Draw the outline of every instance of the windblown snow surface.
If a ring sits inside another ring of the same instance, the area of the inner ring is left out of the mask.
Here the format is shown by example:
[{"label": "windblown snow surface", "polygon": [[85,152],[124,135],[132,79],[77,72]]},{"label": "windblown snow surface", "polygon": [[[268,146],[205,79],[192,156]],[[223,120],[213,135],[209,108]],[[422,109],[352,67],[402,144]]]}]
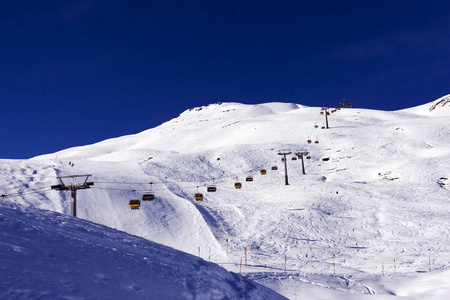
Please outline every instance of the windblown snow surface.
[{"label": "windblown snow surface", "polygon": [[[447,96],[422,106],[393,112],[351,108],[329,109],[329,129],[321,129],[325,124],[325,114],[321,115],[321,108],[288,103],[270,103],[255,105],[219,103],[191,109],[157,127],[140,133],[24,160],[0,160],[0,168],[2,203],[14,203],[14,209],[3,205],[1,212],[25,211],[19,218],[32,224],[39,217],[58,220],[53,226],[58,233],[69,231],[74,238],[80,238],[74,227],[88,228],[88,222],[39,210],[49,210],[66,215],[70,214],[70,192],[50,190],[50,186],[58,183],[56,176],[92,174],[93,187],[77,192],[78,217],[132,234],[200,257],[272,289],[290,299],[446,299],[450,293],[450,207],[450,146],[450,104]],[[116,236],[117,232],[102,226],[90,225],[95,233],[88,241],[99,246],[85,261],[74,253],[65,253],[68,262],[71,258],[98,266],[107,265],[100,273],[114,282],[91,279],[97,297],[104,288],[106,297],[117,287],[117,299],[129,286],[136,297],[151,298],[143,281],[133,284],[134,276],[151,279],[158,276],[146,264],[147,250],[128,250],[135,245],[145,244],[145,248],[170,249],[135,237],[116,237],[112,247],[109,240],[94,236]],[[203,274],[215,282],[220,269],[187,255],[161,251],[173,258],[151,256],[171,268],[183,267],[188,260],[207,269]],[[39,259],[29,250],[21,250],[20,237],[27,230],[18,230],[18,241],[1,240],[0,249],[17,249],[17,259],[36,260],[43,265],[61,255],[47,248]],[[114,262],[108,247],[118,249],[127,248],[116,258],[120,261],[129,251],[140,266],[136,273],[122,265],[125,275],[119,275],[110,267]],[[7,292],[20,290],[23,274],[3,268],[2,275],[9,282]],[[142,202],[140,210],[129,210],[128,200],[141,198],[143,193],[153,191],[155,201]],[[188,283],[192,272],[173,272],[169,277]],[[279,151],[292,152],[286,159],[289,185],[285,185],[285,172]],[[46,293],[50,289],[32,284],[27,286],[27,293]],[[304,156],[305,176],[300,159],[292,160],[296,151],[308,151],[309,160]],[[42,268],[40,277],[45,282],[53,282],[51,268]],[[90,298],[89,291],[77,286],[70,295]],[[195,287],[181,284],[173,290],[200,294]],[[78,277],[80,270],[68,263],[60,268]],[[195,202],[195,192],[203,193],[205,201]],[[170,293],[168,285],[156,289],[160,294]],[[234,278],[247,287],[237,275],[223,274],[223,278]],[[217,186],[217,192],[207,192],[206,187]],[[242,182],[242,189],[233,188],[236,181]],[[231,284],[230,293],[237,293],[236,284]],[[81,183],[75,180],[64,182],[68,185]],[[123,284],[117,277],[129,278]],[[197,271],[193,276],[195,282],[200,276]],[[245,181],[248,176],[254,177],[252,182]],[[210,282],[205,290],[215,285]]]}]

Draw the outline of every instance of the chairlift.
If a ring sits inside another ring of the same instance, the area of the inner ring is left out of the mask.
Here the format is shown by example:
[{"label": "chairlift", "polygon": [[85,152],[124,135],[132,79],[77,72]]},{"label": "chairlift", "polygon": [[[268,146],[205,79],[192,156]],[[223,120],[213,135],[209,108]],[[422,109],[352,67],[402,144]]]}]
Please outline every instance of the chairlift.
[{"label": "chairlift", "polygon": [[198,192],[198,188],[199,188],[197,185],[197,191],[194,196],[194,199],[197,201],[203,201],[203,194]]},{"label": "chairlift", "polygon": [[140,207],[140,200],[134,199],[133,199],[129,201],[129,205],[132,210],[139,209]]},{"label": "chairlift", "polygon": [[144,194],[142,197],[142,201],[153,201],[155,198],[154,194]]},{"label": "chairlift", "polygon": [[215,185],[214,184],[214,177],[213,179],[213,184],[211,186],[207,187],[207,192],[216,192],[217,189]]},{"label": "chairlift", "polygon": [[142,201],[153,201],[155,199],[154,192],[152,190],[152,184],[154,183],[150,182],[151,187],[150,192],[143,194],[142,199]]}]

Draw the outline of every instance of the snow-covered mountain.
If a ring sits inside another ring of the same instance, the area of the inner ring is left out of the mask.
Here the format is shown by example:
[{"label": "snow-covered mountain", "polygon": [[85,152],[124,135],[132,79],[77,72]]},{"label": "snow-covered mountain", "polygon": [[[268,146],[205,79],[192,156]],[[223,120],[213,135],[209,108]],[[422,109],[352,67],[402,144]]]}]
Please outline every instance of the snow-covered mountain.
[{"label": "snow-covered mountain", "polygon": [[[191,109],[159,126],[140,133],[24,160],[0,160],[1,192],[6,201],[69,214],[70,193],[50,190],[50,186],[57,183],[56,176],[92,174],[93,188],[78,191],[78,217],[152,240],[220,264],[229,270],[238,272],[241,259],[249,262],[241,268],[247,276],[274,289],[289,298],[300,298],[306,291],[312,300],[315,295],[347,298],[353,293],[360,296],[367,293],[396,294],[396,288],[389,285],[390,281],[408,278],[419,273],[447,269],[450,246],[449,210],[450,130],[449,124],[450,108],[447,96],[420,107],[391,112],[362,109],[330,109],[328,117],[329,129],[325,129],[325,116],[320,108],[288,103],[272,103],[249,105],[235,103],[218,103]],[[150,190],[155,194],[156,201],[143,202],[140,210],[129,210],[128,200],[138,198]],[[287,159],[289,185],[285,185],[284,163],[280,161],[279,150],[292,152]],[[296,151],[307,151],[311,159],[304,158],[306,175],[302,174],[301,159],[292,160]],[[204,193],[204,201],[196,202],[193,195],[197,192]],[[206,188],[215,185],[218,192],[208,193]],[[242,182],[242,189],[233,188],[236,181]],[[252,182],[245,181],[248,176],[254,177]]]},{"label": "snow-covered mountain", "polygon": [[0,224],[1,228],[0,245],[1,260],[0,275],[0,299],[206,299],[286,299],[271,290],[204,260],[159,244],[84,220],[63,215],[53,212],[0,203]]}]

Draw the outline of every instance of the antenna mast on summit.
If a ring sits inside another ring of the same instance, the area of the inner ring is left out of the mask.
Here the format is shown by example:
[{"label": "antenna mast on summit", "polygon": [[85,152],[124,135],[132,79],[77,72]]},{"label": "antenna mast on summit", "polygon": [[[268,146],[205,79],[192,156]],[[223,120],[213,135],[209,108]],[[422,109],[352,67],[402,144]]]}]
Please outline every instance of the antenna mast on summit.
[{"label": "antenna mast on summit", "polygon": [[[80,189],[86,189],[90,188],[90,186],[94,185],[94,182],[87,182],[88,178],[92,176],[93,175],[71,175],[67,176],[61,176],[56,178],[62,183],[60,184],[51,186],[51,189],[62,191],[70,190],[71,192],[71,216],[77,217],[76,216],[76,191]],[[76,184],[75,182],[75,178],[85,177],[85,181],[81,184]],[[68,178],[72,178],[73,180],[72,184],[68,185],[65,184],[62,179],[66,179]]]}]

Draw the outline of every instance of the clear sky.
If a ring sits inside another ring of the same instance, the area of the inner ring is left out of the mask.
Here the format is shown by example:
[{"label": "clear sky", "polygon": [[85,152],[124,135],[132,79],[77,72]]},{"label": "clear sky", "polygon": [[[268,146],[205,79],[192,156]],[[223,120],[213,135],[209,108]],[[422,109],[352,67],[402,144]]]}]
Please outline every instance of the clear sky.
[{"label": "clear sky", "polygon": [[424,104],[450,93],[450,1],[381,0],[371,1],[267,1],[263,0],[147,1],[120,0],[90,1],[17,1],[7,0],[0,3],[0,94],[1,104],[0,131],[0,158],[26,158],[142,131],[154,127],[192,107],[222,101],[230,101],[250,104],[276,101],[297,103],[312,106],[336,106],[344,98],[362,108],[393,110]]}]

